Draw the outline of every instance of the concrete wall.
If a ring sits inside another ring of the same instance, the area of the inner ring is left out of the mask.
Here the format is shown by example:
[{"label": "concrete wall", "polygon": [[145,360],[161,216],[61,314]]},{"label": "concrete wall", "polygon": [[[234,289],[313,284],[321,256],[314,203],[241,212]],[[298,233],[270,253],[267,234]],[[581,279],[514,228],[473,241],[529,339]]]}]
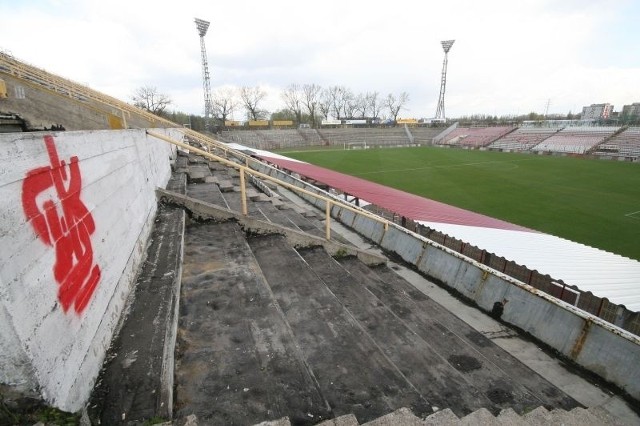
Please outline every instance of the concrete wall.
[{"label": "concrete wall", "polygon": [[[88,398],[134,282],[136,273],[143,256],[156,211],[155,188],[165,186],[170,176],[170,159],[175,152],[168,144],[147,136],[143,130],[16,133],[0,135],[0,382],[26,388],[37,388],[49,402],[64,410],[75,411],[81,408]],[[163,131],[169,136],[180,139],[169,129]]]},{"label": "concrete wall", "polygon": [[28,121],[31,127],[37,129],[50,128],[55,124],[63,125],[66,130],[90,130],[111,129],[157,127],[161,122],[152,122],[145,118],[134,114],[124,113],[119,109],[104,103],[89,100],[85,98],[71,97],[66,93],[62,93],[44,87],[36,82],[18,78],[0,71],[0,79],[5,81],[7,89],[7,98],[0,98],[0,112],[17,114]]},{"label": "concrete wall", "polygon": [[[377,243],[386,250],[395,253],[428,277],[434,278],[472,301],[483,310],[491,311],[494,303],[505,298],[509,300],[502,316],[503,320],[522,329],[579,365],[623,389],[636,400],[640,400],[640,369],[636,367],[640,362],[640,338],[510,277],[414,233],[390,223],[385,232],[384,225],[335,205],[332,209],[333,216],[365,237]],[[264,165],[253,165],[257,170],[295,185],[326,196],[330,195],[283,172]],[[323,209],[324,203],[316,203],[310,195],[305,197]]]}]

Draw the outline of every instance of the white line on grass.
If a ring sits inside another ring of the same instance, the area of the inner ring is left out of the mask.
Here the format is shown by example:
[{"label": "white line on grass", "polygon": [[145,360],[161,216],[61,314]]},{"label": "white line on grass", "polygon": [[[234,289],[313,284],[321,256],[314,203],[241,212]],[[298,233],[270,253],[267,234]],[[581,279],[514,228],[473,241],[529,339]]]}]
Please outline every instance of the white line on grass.
[{"label": "white line on grass", "polygon": [[[374,174],[391,173],[414,171],[439,168],[450,168],[459,167],[474,166],[495,164],[506,165],[512,166],[508,169],[501,169],[504,170],[511,170],[519,168],[519,166],[510,161],[484,161],[486,162],[463,163],[458,164],[438,165],[434,165],[416,168],[394,169],[376,171],[353,174],[356,176],[361,176]],[[522,160],[515,160],[518,161],[532,161],[529,159],[524,159]]]},{"label": "white line on grass", "polygon": [[636,217],[634,216],[640,213],[640,210],[638,211],[626,214],[624,216],[630,217],[634,219],[639,219],[640,221],[640,217]]}]

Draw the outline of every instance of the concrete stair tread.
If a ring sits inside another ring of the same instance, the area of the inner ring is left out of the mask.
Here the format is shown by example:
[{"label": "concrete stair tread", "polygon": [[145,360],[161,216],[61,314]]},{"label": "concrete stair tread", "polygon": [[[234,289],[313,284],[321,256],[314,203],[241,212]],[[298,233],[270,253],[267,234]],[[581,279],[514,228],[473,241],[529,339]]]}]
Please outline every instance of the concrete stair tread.
[{"label": "concrete stair tread", "polygon": [[268,421],[264,421],[256,424],[253,426],[291,426],[291,423],[288,417],[284,417],[279,419]]},{"label": "concrete stair tread", "polygon": [[182,244],[185,214],[182,209],[160,205],[156,214],[155,225],[150,237],[150,244],[147,249],[147,257],[136,280],[131,304],[119,334],[114,338],[91,398],[89,414],[93,424],[118,424],[124,419],[133,422],[155,417],[169,417],[172,411],[173,373],[172,367],[175,342],[176,312],[179,298]]},{"label": "concrete stair tread", "polygon": [[359,426],[359,423],[356,417],[352,413],[347,415],[340,416],[333,419],[329,419],[317,424],[316,426]]},{"label": "concrete stair tread", "polygon": [[551,421],[551,416],[548,410],[541,406],[527,413],[523,417],[527,423],[532,425],[547,424]]},{"label": "concrete stair tread", "polygon": [[460,420],[451,409],[447,408],[446,409],[438,411],[433,414],[429,415],[424,421],[424,426],[456,426],[460,425]]},{"label": "concrete stair tread", "polygon": [[620,425],[624,424],[602,407],[594,406],[596,407],[590,407],[587,409],[591,415],[600,420],[601,424],[608,425]]},{"label": "concrete stair tread", "polygon": [[467,426],[483,425],[484,426],[499,426],[502,424],[485,408],[481,408],[477,410],[460,419],[460,425]]},{"label": "concrete stair tread", "polygon": [[507,408],[502,410],[497,417],[498,423],[505,426],[514,425],[525,424],[524,419],[519,415],[511,408]]},{"label": "concrete stair tread", "polygon": [[393,412],[366,423],[363,423],[363,426],[397,426],[401,425],[406,426],[423,426],[424,422],[409,409],[404,407]]}]

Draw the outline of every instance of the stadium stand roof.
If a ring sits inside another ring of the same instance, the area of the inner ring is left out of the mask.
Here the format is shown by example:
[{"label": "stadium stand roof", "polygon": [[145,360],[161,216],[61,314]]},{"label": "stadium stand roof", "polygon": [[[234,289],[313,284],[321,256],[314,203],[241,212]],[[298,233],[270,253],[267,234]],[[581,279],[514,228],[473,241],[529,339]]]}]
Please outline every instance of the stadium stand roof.
[{"label": "stadium stand roof", "polygon": [[264,151],[246,149],[256,155],[283,168],[323,183],[341,191],[396,213],[525,266],[601,297],[605,297],[614,303],[623,305],[633,311],[640,312],[640,262],[618,255],[497,219],[408,193],[310,164]]}]

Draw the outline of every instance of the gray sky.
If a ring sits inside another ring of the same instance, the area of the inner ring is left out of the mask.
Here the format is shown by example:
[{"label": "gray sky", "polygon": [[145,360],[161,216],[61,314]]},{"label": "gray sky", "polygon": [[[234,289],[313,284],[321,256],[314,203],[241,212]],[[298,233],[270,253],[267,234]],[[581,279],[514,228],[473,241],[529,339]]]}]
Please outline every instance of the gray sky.
[{"label": "gray sky", "polygon": [[342,84],[356,93],[376,90],[381,94],[409,92],[410,101],[399,117],[410,118],[432,117],[436,111],[443,57],[440,40],[456,39],[449,55],[446,101],[447,117],[475,114],[501,115],[534,112],[543,113],[549,100],[549,113],[580,112],[583,106],[593,103],[612,103],[618,112],[624,104],[640,102],[640,2],[633,0],[468,0],[383,2],[376,0],[305,2],[289,0],[256,1],[148,0],[0,0],[0,48],[27,62],[129,102],[137,87],[151,84],[174,99],[173,109],[202,115],[203,103],[199,37],[193,19],[197,17],[212,22],[205,38],[212,90],[223,87],[260,86],[270,94],[264,107],[272,111],[283,107],[279,91],[291,83],[314,83],[325,87]]}]

